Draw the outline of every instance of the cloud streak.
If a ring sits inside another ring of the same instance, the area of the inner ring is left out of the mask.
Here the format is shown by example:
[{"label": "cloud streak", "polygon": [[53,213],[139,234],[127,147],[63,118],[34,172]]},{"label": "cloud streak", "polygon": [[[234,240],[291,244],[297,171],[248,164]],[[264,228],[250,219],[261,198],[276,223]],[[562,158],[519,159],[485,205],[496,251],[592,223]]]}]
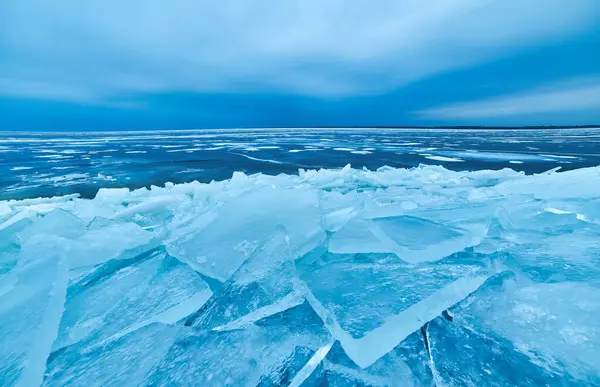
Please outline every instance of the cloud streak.
[{"label": "cloud streak", "polygon": [[538,0],[376,0],[372,1],[312,0],[289,2],[269,0],[225,0],[216,2],[197,0],[174,0],[167,3],[158,0],[104,1],[87,0],[65,1],[5,0],[0,5],[0,20],[3,30],[0,40],[1,95],[70,100],[81,102],[105,101],[130,94],[180,91],[201,92],[281,92],[320,97],[337,97],[381,93],[431,75],[475,65],[511,54],[521,49],[572,36],[594,25],[599,6],[596,0],[546,0],[542,7]]},{"label": "cloud streak", "polygon": [[584,80],[574,80],[563,83],[559,83],[540,89],[500,96],[482,100],[458,103],[424,110],[415,113],[423,118],[435,120],[466,120],[513,117],[536,114],[558,113],[584,111],[593,111],[600,112],[600,78],[591,78]]}]

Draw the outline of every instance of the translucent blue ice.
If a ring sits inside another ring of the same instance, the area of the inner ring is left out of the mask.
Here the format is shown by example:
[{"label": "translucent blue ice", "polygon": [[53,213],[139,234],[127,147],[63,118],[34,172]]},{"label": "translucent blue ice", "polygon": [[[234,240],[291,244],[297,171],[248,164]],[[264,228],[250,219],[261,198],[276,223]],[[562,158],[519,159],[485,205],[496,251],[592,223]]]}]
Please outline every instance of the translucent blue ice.
[{"label": "translucent blue ice", "polygon": [[300,170],[298,175],[248,175],[237,173],[229,180],[204,184],[195,182],[148,189],[101,189],[93,200],[73,196],[0,202],[0,386],[214,385],[285,386],[600,385],[600,167],[527,176],[510,170],[461,172],[426,166],[410,169],[355,170],[349,167],[338,170]]}]

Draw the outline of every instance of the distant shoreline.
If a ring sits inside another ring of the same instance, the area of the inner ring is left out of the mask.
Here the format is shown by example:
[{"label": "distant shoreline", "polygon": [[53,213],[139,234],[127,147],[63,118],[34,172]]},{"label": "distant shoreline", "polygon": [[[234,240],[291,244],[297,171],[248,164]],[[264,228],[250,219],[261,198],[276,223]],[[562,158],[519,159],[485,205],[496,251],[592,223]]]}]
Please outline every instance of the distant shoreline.
[{"label": "distant shoreline", "polygon": [[340,127],[319,127],[322,128],[379,128],[402,129],[466,129],[499,130],[534,129],[583,129],[588,128],[592,129],[596,128],[600,128],[600,124],[595,125],[571,125],[567,126],[563,125],[558,126],[554,125],[540,126],[470,126],[466,125],[462,126],[376,126],[372,127],[362,126]]},{"label": "distant shoreline", "polygon": [[18,129],[8,130],[0,130],[0,135],[29,134],[55,134],[59,135],[70,134],[83,134],[124,133],[175,132],[207,131],[209,132],[232,131],[283,130],[326,130],[330,129],[343,130],[375,130],[379,129],[398,130],[488,130],[553,130],[600,129],[600,124],[593,125],[558,125],[536,126],[470,126],[466,125],[460,126],[356,126],[314,126],[302,127],[286,126],[246,127],[216,128],[217,127],[174,129],[176,128],[164,129],[125,129],[103,130],[22,130]]}]

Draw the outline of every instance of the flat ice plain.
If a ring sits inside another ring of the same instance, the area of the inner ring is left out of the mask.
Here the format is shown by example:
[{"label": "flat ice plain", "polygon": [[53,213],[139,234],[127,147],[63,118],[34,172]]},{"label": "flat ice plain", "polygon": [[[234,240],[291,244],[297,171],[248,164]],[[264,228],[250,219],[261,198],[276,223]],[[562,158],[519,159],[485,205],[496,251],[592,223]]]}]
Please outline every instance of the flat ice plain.
[{"label": "flat ice plain", "polygon": [[163,186],[165,182],[182,183],[196,180],[207,183],[231,178],[233,172],[276,174],[297,174],[299,169],[342,168],[346,165],[374,170],[385,165],[398,168],[412,168],[421,165],[442,165],[448,169],[460,171],[509,168],[532,174],[560,167],[563,171],[600,165],[600,129],[504,130],[400,129],[335,129],[278,129],[190,130],[183,131],[48,133],[0,132],[0,200],[43,197],[76,193],[92,199],[99,188],[120,187],[140,188],[155,185]]},{"label": "flat ice plain", "polygon": [[[349,165],[342,168],[312,169],[274,175],[234,173],[231,178],[208,183],[192,182],[137,189],[101,188],[90,199],[73,195],[0,201],[0,386],[93,386],[153,385],[247,386],[462,386],[466,385],[527,386],[600,385],[600,167],[585,167],[528,174],[510,169],[465,171],[436,166],[353,168]],[[442,156],[467,159],[462,153]]]}]

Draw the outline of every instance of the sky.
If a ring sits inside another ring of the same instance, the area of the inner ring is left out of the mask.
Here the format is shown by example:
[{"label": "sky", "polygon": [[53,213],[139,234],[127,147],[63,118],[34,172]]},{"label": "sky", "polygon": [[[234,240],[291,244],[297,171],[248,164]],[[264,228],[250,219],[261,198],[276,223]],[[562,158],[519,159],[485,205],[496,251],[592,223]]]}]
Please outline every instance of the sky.
[{"label": "sky", "polygon": [[259,127],[480,125],[496,126],[600,124],[600,2],[596,0],[319,0],[288,1],[268,0],[102,0],[1,0],[0,5],[0,130],[61,130],[70,131]]}]

